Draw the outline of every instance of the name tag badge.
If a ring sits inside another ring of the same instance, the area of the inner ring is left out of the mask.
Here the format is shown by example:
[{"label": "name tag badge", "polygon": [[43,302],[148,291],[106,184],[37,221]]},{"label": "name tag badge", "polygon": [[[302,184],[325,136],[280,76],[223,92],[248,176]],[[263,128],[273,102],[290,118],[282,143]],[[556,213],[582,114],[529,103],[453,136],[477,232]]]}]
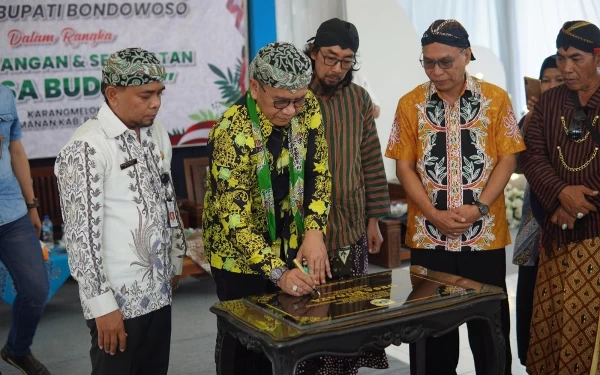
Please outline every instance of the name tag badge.
[{"label": "name tag badge", "polygon": [[173,200],[167,200],[167,205],[169,220],[169,224],[171,228],[177,228],[179,224],[177,220],[175,208],[175,201]]},{"label": "name tag badge", "polygon": [[121,171],[122,170],[126,169],[138,163],[137,159],[131,159],[133,160],[126,161],[126,162],[121,164],[120,167]]}]

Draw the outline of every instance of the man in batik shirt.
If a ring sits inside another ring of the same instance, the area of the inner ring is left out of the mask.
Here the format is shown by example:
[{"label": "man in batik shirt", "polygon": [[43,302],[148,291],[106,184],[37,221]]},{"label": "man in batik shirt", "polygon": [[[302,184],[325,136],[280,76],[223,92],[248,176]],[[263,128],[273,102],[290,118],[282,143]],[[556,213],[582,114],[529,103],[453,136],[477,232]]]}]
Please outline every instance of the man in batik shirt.
[{"label": "man in batik shirt", "polygon": [[[335,18],[322,22],[314,38],[310,39],[305,52],[312,59],[313,75],[310,87],[319,100],[329,151],[329,165],[332,175],[332,203],[327,225],[326,245],[328,249],[333,277],[337,279],[368,275],[368,255],[379,253],[383,241],[378,222],[380,218],[390,214],[388,187],[379,139],[373,112],[374,107],[369,93],[362,87],[352,82],[359,42],[359,34],[354,24]],[[337,357],[327,356],[313,359],[299,366],[297,374],[310,374],[316,372],[323,375],[354,375],[360,367],[387,368],[388,364],[384,351],[368,351],[357,357]]]},{"label": "man in batik shirt", "polygon": [[[290,43],[272,43],[262,48],[249,66],[250,90],[219,119],[211,131],[208,143],[210,175],[204,205],[203,221],[205,249],[217,287],[217,294],[221,302],[273,291],[278,287],[290,295],[298,296],[311,293],[314,286],[326,281],[326,274],[331,277],[324,240],[331,190],[331,179],[328,167],[328,153],[318,101],[308,89],[312,73],[310,59]],[[231,371],[236,374],[268,374],[271,370],[269,361],[263,356],[245,350],[228,336],[223,337],[219,332],[217,340],[220,356],[232,356],[231,360],[216,360],[235,367]],[[295,267],[292,262],[294,258],[305,260],[312,278]]]},{"label": "man in batik shirt", "polygon": [[92,339],[91,357],[93,374],[167,374],[169,362],[171,329],[172,276],[181,273],[182,259],[186,246],[170,173],[171,146],[168,134],[162,125],[154,121],[160,107],[166,74],[164,67],[154,55],[140,48],[128,48],[112,54],[103,69],[101,89],[105,100],[96,117],[81,125],[57,157],[55,171],[58,180],[67,249],[71,274],[78,281],[82,305]]},{"label": "man in batik shirt", "polygon": [[542,243],[535,289],[531,327],[531,336],[527,361],[528,374],[596,374],[600,369],[598,358],[600,351],[598,337],[600,301],[600,197],[597,193],[600,189],[600,136],[598,132],[600,109],[600,28],[586,21],[569,21],[564,24],[556,38],[557,64],[565,84],[543,93],[534,108],[526,135],[527,150],[522,160],[522,167],[529,183],[544,208],[544,217],[542,229]]},{"label": "man in batik shirt", "polygon": [[[456,20],[437,20],[430,26],[421,39],[423,48],[421,62],[430,80],[401,98],[398,105],[386,155],[397,160],[397,175],[407,193],[409,206],[406,242],[411,248],[411,263],[440,271],[458,275],[480,282],[501,287],[506,291],[505,277],[506,271],[505,246],[510,243],[510,234],[507,227],[503,190],[516,166],[516,154],[525,148],[507,93],[498,87],[475,79],[466,72],[466,65],[474,59],[466,30]],[[459,354],[458,329],[442,337],[428,340],[426,346],[428,361],[426,370],[427,374],[455,374]],[[477,372],[482,374],[486,365],[484,335],[485,327],[480,321],[468,322],[469,338]],[[501,307],[502,329],[506,344],[506,374],[511,372],[508,301],[504,300]]]}]

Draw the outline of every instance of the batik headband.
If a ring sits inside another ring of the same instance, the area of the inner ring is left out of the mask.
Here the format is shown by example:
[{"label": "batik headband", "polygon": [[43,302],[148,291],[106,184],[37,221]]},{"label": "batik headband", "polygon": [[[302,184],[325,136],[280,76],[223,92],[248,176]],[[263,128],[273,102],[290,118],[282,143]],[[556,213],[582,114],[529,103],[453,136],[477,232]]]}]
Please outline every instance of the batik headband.
[{"label": "batik headband", "polygon": [[[423,35],[421,41],[422,47],[434,43],[438,43],[464,49],[471,47],[469,40],[469,36],[465,28],[457,21],[453,19],[443,20],[437,20],[430,25]],[[471,60],[475,60],[473,53],[471,53]]]},{"label": "batik headband", "polygon": [[138,86],[157,81],[163,81],[166,77],[164,66],[155,55],[141,48],[128,48],[112,54],[107,61],[102,70],[102,82],[107,85],[112,86]]},{"label": "batik headband", "polygon": [[558,49],[562,48],[566,51],[570,46],[587,53],[596,53],[600,52],[600,29],[595,25],[586,21],[569,21],[564,24],[559,33],[556,40],[556,48]]},{"label": "batik headband", "polygon": [[299,90],[307,87],[311,81],[312,75],[312,67],[311,62],[307,55],[292,44],[283,42],[275,42],[267,45],[259,50],[249,67],[250,78],[255,79],[266,85],[276,88],[287,89],[294,93]]}]

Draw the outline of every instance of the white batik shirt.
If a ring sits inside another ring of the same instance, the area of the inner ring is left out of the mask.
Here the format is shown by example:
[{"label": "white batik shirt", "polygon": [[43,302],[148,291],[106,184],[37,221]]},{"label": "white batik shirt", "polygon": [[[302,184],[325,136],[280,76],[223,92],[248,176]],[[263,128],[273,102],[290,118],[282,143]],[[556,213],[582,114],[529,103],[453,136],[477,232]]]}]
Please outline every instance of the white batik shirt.
[{"label": "white batik shirt", "polygon": [[176,199],[170,173],[171,147],[168,135],[163,126],[157,123],[140,131],[140,143],[134,130],[128,129],[105,103],[98,112],[98,116],[82,125],[56,158],[55,171],[58,181],[64,225],[64,234],[71,273],[78,282],[85,319],[92,319],[120,309],[125,319],[141,316],[171,304],[172,299],[171,278],[176,274],[180,274],[186,247],[180,216],[174,203],[177,227],[171,229],[167,204]]}]

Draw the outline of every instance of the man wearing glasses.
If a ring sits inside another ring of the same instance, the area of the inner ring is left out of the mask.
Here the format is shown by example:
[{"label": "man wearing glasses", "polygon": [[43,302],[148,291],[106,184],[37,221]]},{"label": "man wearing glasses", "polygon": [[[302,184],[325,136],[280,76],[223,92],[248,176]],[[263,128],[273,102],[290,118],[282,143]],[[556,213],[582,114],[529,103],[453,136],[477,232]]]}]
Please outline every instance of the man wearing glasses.
[{"label": "man wearing glasses", "polygon": [[[331,209],[327,225],[326,245],[334,279],[366,275],[368,271],[368,253],[379,253],[383,239],[378,226],[378,218],[391,214],[388,191],[380,144],[374,119],[372,101],[367,91],[352,82],[359,42],[359,37],[356,27],[348,22],[334,18],[320,24],[314,38],[309,39],[305,51],[312,61],[313,73],[310,88],[319,100],[329,151],[329,165],[332,175]],[[326,374],[356,374],[359,367],[388,368],[388,363],[384,351],[367,353],[361,357],[351,358],[324,357],[303,364],[296,374],[313,373]]]},{"label": "man wearing glasses", "polygon": [[564,24],[556,39],[557,65],[566,84],[544,92],[534,108],[526,134],[527,151],[522,160],[523,169],[531,187],[544,207],[545,214],[542,239],[531,326],[531,337],[527,361],[528,374],[596,373],[599,347],[597,338],[600,306],[600,202],[598,194],[600,187],[600,136],[598,130],[600,114],[600,28],[586,21],[569,21]]},{"label": "man wearing glasses", "polygon": [[[503,192],[516,166],[516,153],[525,149],[508,94],[499,87],[475,79],[466,72],[466,65],[474,59],[466,30],[456,20],[436,20],[423,34],[421,63],[430,81],[420,85],[400,99],[386,152],[386,156],[397,160],[396,167],[398,177],[408,195],[409,203],[406,243],[412,248],[411,263],[435,270],[462,276],[480,282],[501,287],[506,291],[506,263],[505,246],[510,243]],[[427,340],[426,349],[427,363],[426,374],[456,374],[459,355],[459,342],[458,329],[438,338]],[[478,321],[468,322],[469,339],[477,373],[483,373],[486,362],[484,347],[485,327]],[[502,330],[506,345],[506,375],[511,373],[508,301],[504,300],[501,307]],[[415,348],[411,346],[411,357]]]},{"label": "man wearing glasses", "polygon": [[[272,43],[260,49],[249,67],[250,89],[240,101],[229,108],[211,130],[208,143],[210,170],[204,206],[203,221],[205,250],[216,283],[218,299],[225,301],[275,291],[277,286],[289,295],[299,296],[311,293],[314,286],[326,282],[326,275],[331,276],[328,258],[323,240],[329,211],[331,180],[328,165],[328,150],[318,102],[313,94],[307,89],[312,75],[310,61],[304,53],[290,43]],[[219,361],[233,368],[221,369],[220,373],[264,375],[271,373],[271,365],[266,356],[248,351],[235,338],[218,334],[217,341],[222,343],[220,355],[231,359]],[[311,276],[293,266],[294,258],[305,261]]]}]

